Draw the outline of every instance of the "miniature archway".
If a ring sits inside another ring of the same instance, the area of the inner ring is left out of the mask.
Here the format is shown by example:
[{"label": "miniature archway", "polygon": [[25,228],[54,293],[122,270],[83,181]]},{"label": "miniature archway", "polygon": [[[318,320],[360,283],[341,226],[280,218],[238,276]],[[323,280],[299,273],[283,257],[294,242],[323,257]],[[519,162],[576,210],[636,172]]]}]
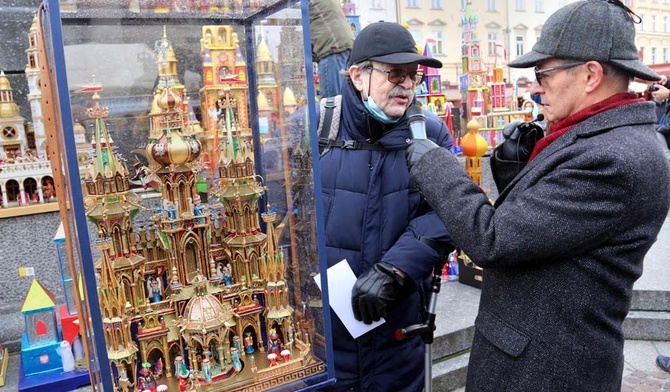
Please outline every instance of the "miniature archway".
[{"label": "miniature archway", "polygon": [[150,350],[147,356],[147,361],[152,364],[153,371],[155,377],[161,376],[165,371],[165,360],[166,358],[163,352],[162,347],[158,342],[152,342],[148,348]]},{"label": "miniature archway", "polygon": [[26,178],[25,178],[23,182],[24,190],[27,199],[29,199],[34,198],[32,199],[36,202],[40,199],[37,199],[37,182],[34,178],[30,177]]}]

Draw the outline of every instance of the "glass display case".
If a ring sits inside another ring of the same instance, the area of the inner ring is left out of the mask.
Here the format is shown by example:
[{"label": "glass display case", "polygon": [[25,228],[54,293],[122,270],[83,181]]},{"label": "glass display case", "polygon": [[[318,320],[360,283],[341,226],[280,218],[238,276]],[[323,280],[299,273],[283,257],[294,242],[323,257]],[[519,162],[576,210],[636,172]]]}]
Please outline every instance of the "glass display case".
[{"label": "glass display case", "polygon": [[40,16],[45,45],[41,81],[47,130],[53,164],[63,171],[54,175],[57,189],[70,204],[61,209],[70,256],[81,270],[92,383],[95,390],[187,390],[194,388],[206,391],[312,390],[334,382],[327,294],[322,296],[313,277],[327,275],[319,257],[323,252],[319,182],[313,168],[318,158],[315,131],[315,104],[310,47],[308,0],[48,0]]}]

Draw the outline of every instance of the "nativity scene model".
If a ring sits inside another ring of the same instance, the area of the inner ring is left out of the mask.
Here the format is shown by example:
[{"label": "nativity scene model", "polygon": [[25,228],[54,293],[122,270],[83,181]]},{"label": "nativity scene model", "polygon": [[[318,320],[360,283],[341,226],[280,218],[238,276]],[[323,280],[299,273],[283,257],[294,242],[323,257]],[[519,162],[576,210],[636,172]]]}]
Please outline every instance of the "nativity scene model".
[{"label": "nativity scene model", "polygon": [[[315,318],[298,300],[301,287],[289,278],[288,263],[284,248],[279,246],[278,218],[257,167],[254,141],[249,123],[247,71],[235,31],[231,26],[203,26],[200,48],[203,61],[204,85],[200,92],[202,125],[193,114],[194,110],[177,75],[177,58],[165,30],[155,46],[159,74],[150,111],[150,131],[143,150],[149,164],[133,175],[117,149],[108,125],[109,109],[101,104],[104,81],[87,86],[87,93],[94,93],[86,111],[92,126],[90,167],[83,177],[85,214],[97,236],[93,243],[97,251],[95,270],[107,352],[115,387],[122,391],[191,390],[267,390],[325,371],[325,364],[314,354]],[[152,211],[150,226],[136,228],[134,221],[138,213],[148,209],[129,185],[131,177],[141,177],[142,183],[155,185],[160,195],[159,206]],[[197,189],[204,176],[208,188],[205,194]]]}]

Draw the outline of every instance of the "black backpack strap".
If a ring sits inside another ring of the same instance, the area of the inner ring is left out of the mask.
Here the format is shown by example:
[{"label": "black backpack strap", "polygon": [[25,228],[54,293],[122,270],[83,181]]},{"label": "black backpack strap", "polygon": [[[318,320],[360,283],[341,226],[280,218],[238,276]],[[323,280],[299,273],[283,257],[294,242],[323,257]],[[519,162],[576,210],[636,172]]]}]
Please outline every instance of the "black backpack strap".
[{"label": "black backpack strap", "polygon": [[389,151],[389,149],[381,145],[363,142],[361,142],[354,140],[328,140],[327,138],[325,146],[328,148],[337,147],[335,148],[350,149],[372,150],[379,151]]},{"label": "black backpack strap", "polygon": [[325,149],[329,147],[329,134],[335,108],[335,101],[334,97],[329,97],[325,99],[325,103],[323,104],[325,109],[324,118],[322,122],[320,122],[321,127],[321,131],[319,133],[319,153],[322,154]]}]

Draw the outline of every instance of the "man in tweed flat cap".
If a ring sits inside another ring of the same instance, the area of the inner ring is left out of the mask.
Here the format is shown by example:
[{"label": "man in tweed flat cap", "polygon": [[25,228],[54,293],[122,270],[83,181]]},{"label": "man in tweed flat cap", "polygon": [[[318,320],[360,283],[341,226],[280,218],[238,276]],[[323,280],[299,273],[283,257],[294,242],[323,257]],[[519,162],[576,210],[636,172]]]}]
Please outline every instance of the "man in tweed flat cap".
[{"label": "man in tweed flat cap", "polygon": [[453,154],[424,140],[412,142],[407,155],[411,176],[459,245],[475,263],[484,268],[481,298],[467,377],[466,391],[620,391],[624,360],[622,323],[630,308],[633,284],[641,275],[644,256],[655,241],[668,212],[670,200],[670,172],[653,130],[656,117],[653,103],[645,102],[626,90],[632,77],[653,81],[661,78],[639,61],[634,41],[637,16],[618,0],[588,0],[568,4],[549,17],[533,50],[508,64],[512,67],[535,67],[536,78],[530,94],[539,94],[547,124],[546,137],[535,123],[517,123],[504,130],[507,140],[495,149],[490,161],[500,194],[493,207],[484,193],[471,181]]}]

